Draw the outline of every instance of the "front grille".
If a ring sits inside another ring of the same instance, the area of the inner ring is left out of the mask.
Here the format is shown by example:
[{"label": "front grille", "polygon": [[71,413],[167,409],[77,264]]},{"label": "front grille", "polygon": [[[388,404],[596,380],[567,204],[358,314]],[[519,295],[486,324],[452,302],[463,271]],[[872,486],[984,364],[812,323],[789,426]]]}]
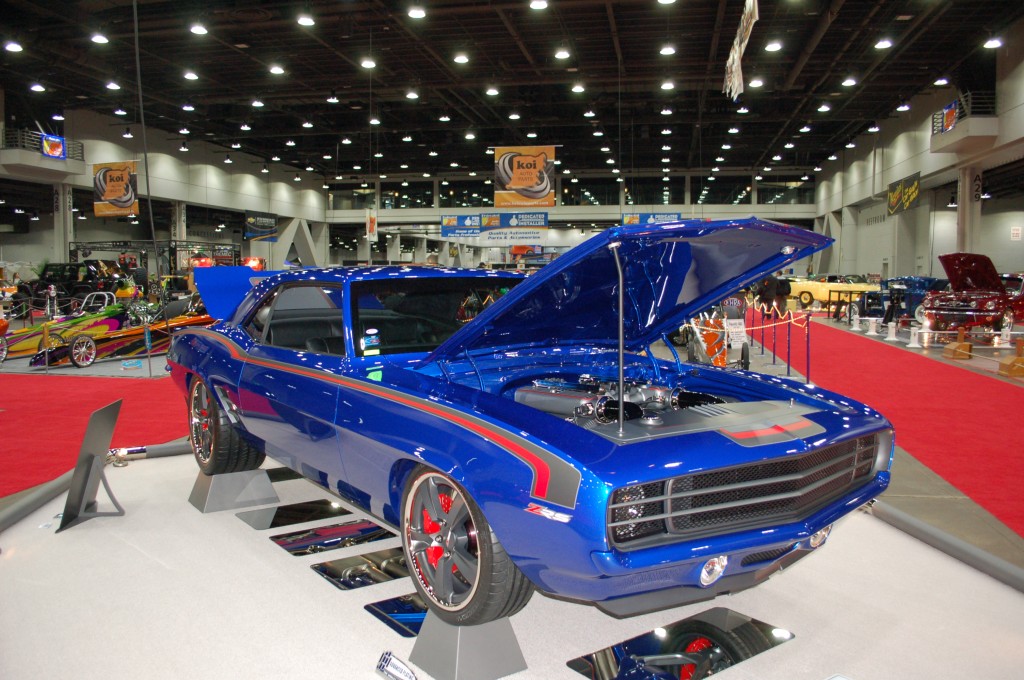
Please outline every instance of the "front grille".
[{"label": "front grille", "polygon": [[615,491],[609,510],[609,527],[613,544],[625,547],[637,547],[679,540],[705,538],[742,530],[801,520],[870,479],[877,450],[877,435],[869,435],[783,459],[688,475],[667,480],[626,487]]},{"label": "front grille", "polygon": [[749,554],[743,558],[740,565],[744,567],[755,564],[771,562],[775,560],[790,551],[793,546],[789,545],[781,548]]}]

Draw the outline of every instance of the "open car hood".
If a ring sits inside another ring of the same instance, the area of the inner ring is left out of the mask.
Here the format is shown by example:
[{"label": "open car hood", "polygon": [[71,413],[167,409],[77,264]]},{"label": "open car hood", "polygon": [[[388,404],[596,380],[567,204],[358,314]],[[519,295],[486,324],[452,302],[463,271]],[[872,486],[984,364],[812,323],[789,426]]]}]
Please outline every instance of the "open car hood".
[{"label": "open car hood", "polygon": [[940,261],[946,273],[953,291],[962,292],[975,290],[992,291],[1004,291],[1004,285],[990,258],[984,254],[964,253],[953,253],[938,256]]},{"label": "open car hood", "polygon": [[632,351],[644,348],[691,317],[735,292],[794,261],[828,246],[833,239],[802,229],[755,218],[713,221],[695,220],[649,225],[618,226],[602,232],[558,258],[519,285],[440,345],[426,361],[452,358],[465,352],[534,346],[618,346],[618,274],[612,246],[616,244],[625,279],[625,347]]}]

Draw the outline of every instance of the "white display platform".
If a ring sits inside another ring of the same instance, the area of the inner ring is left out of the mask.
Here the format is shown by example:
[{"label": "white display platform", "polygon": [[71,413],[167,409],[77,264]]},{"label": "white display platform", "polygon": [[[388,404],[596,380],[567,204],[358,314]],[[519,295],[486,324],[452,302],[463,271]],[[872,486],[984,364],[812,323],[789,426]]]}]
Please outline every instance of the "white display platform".
[{"label": "white display platform", "polygon": [[[109,483],[128,515],[93,519],[56,535],[62,495],[0,535],[0,678],[143,679],[374,678],[377,659],[387,650],[407,663],[415,639],[400,637],[362,608],[366,604],[413,591],[407,579],[341,592],[308,567],[315,563],[400,545],[397,539],[295,558],[269,540],[270,535],[334,522],[326,520],[267,531],[253,530],[230,511],[202,514],[187,502],[198,470],[190,456],[135,461],[125,468],[106,467]],[[1024,595],[861,512],[840,522],[825,548],[757,588],[709,602],[625,620],[615,620],[594,608],[535,595],[527,608],[511,620],[529,668],[511,678],[582,679],[565,665],[566,661],[713,607],[726,607],[791,631],[796,638],[720,674],[723,680],[825,680],[837,675],[853,680],[915,679],[957,677],[1009,680],[1022,677],[1024,666]],[[329,496],[301,479],[273,484],[283,504]],[[109,503],[100,491],[100,510]],[[421,680],[429,676],[413,666]]]}]

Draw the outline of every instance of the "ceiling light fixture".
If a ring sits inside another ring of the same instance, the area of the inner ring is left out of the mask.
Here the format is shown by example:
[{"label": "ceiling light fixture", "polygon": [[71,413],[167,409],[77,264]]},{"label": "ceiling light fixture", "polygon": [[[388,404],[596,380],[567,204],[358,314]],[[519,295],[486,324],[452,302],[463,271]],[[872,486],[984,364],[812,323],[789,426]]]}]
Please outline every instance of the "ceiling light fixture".
[{"label": "ceiling light fixture", "polygon": [[230,159],[230,154],[226,154],[223,162],[226,164],[230,164],[234,162]]},{"label": "ceiling light fixture", "polygon": [[45,92],[46,88],[42,84],[38,83],[34,83],[30,86],[30,90],[37,92]]},{"label": "ceiling light fixture", "polygon": [[105,44],[109,43],[109,39],[105,35],[100,32],[94,32],[91,36],[91,42],[98,44]]},{"label": "ceiling light fixture", "polygon": [[530,4],[530,8],[534,10],[542,10],[547,8],[548,4],[546,0],[531,0]]},{"label": "ceiling light fixture", "polygon": [[948,78],[944,77],[939,77],[934,81],[934,85],[937,86],[945,86],[949,84]]},{"label": "ceiling light fixture", "polygon": [[64,115],[63,114],[58,112],[59,113],[54,113],[51,117],[53,120],[58,121],[64,121],[65,119]]},{"label": "ceiling light fixture", "polygon": [[659,53],[664,56],[673,56],[676,52],[676,48],[671,44],[665,44],[660,48]]},{"label": "ceiling light fixture", "polygon": [[667,106],[666,106],[660,111],[661,115],[671,115],[673,112],[671,108]]},{"label": "ceiling light fixture", "polygon": [[867,131],[872,133],[876,133],[880,131],[880,126],[876,123],[873,124],[867,128]]},{"label": "ceiling light fixture", "polygon": [[9,40],[4,43],[5,51],[14,52],[19,52],[23,51],[22,45],[16,41]]},{"label": "ceiling light fixture", "polygon": [[789,149],[791,149],[795,147],[794,143],[790,142],[786,142],[788,143],[784,144],[784,148]]},{"label": "ceiling light fixture", "polygon": [[817,111],[823,113],[828,112],[832,109],[828,103],[821,103],[818,108]]},{"label": "ceiling light fixture", "polygon": [[810,132],[812,128],[808,125],[803,125],[799,130],[800,133],[808,133]]},{"label": "ceiling light fixture", "polygon": [[414,100],[419,98],[419,97],[418,93],[414,90],[409,90],[405,95],[407,99]]},{"label": "ceiling light fixture", "polygon": [[294,147],[297,143],[293,140],[290,139],[285,142],[286,146],[290,147]]},{"label": "ceiling light fixture", "polygon": [[378,116],[374,115],[370,117],[369,124],[372,125],[380,125],[381,121]]},{"label": "ceiling light fixture", "polygon": [[450,122],[451,118],[447,114],[443,114],[437,119],[441,122]]},{"label": "ceiling light fixture", "polygon": [[745,114],[749,113],[749,110],[746,106],[742,106],[737,109],[737,113],[741,114]]},{"label": "ceiling light fixture", "polygon": [[873,47],[878,50],[891,48],[892,44],[891,40],[886,38],[881,38]]},{"label": "ceiling light fixture", "polygon": [[739,128],[735,127],[731,127],[727,130],[729,134],[737,134],[740,132]]},{"label": "ceiling light fixture", "polygon": [[759,78],[753,78],[749,83],[749,87],[754,88],[759,88],[763,86],[763,80]]},{"label": "ceiling light fixture", "polygon": [[231,148],[235,149],[239,149],[241,148],[241,144],[240,143],[236,141],[231,144]]},{"label": "ceiling light fixture", "polygon": [[341,144],[345,145],[349,145],[353,143],[352,142],[350,138],[346,137],[341,140]]},{"label": "ceiling light fixture", "polygon": [[255,99],[251,102],[251,106],[255,108],[260,108],[264,106],[264,104],[262,100],[258,98],[256,99]]},{"label": "ceiling light fixture", "polygon": [[316,22],[308,6],[305,9],[299,13],[296,20],[299,25],[306,27],[314,26]]},{"label": "ceiling light fixture", "polygon": [[296,173],[293,179],[294,182],[300,182],[301,180],[300,175],[297,173]]},{"label": "ceiling light fixture", "polygon": [[[183,111],[190,112],[194,111],[195,109],[194,105],[188,102],[186,102],[181,107]],[[124,114],[120,114],[118,115],[122,115]]]},{"label": "ceiling light fixture", "polygon": [[561,60],[565,60],[569,58],[570,54],[567,48],[563,47],[559,47],[555,53],[555,58]]},{"label": "ceiling light fixture", "polygon": [[415,19],[421,19],[425,18],[426,14],[425,10],[422,6],[416,5],[412,5],[408,10],[408,17]]},{"label": "ceiling light fixture", "polygon": [[468,140],[474,140],[476,137],[475,133],[471,131],[467,131],[465,134],[465,139]]},{"label": "ceiling light fixture", "polygon": [[780,41],[774,40],[765,45],[764,50],[768,52],[776,52],[782,50],[782,45]]},{"label": "ceiling light fixture", "polygon": [[577,93],[581,93],[585,91],[585,86],[581,83],[575,83],[571,88],[573,92]]},{"label": "ceiling light fixture", "polygon": [[190,132],[189,128],[183,126],[179,131],[179,134],[186,135],[190,134]]},{"label": "ceiling light fixture", "polygon": [[496,96],[499,94],[499,90],[495,87],[493,86],[489,86],[486,91],[485,93],[490,96]]},{"label": "ceiling light fixture", "polygon": [[303,128],[309,129],[314,127],[314,124],[310,121],[306,120],[301,124]]},{"label": "ceiling light fixture", "polygon": [[204,24],[200,22],[195,22],[190,26],[190,30],[193,34],[200,35],[207,35],[208,31]]},{"label": "ceiling light fixture", "polygon": [[467,54],[463,52],[459,52],[454,55],[453,60],[456,63],[461,64],[465,64],[469,62],[469,58]]},{"label": "ceiling light fixture", "polygon": [[773,154],[772,160],[776,162],[778,162],[782,160],[782,156],[778,154],[774,155]]},{"label": "ceiling light fixture", "polygon": [[595,117],[596,113],[592,110],[587,110],[583,115],[584,117],[589,118]]},{"label": "ceiling light fixture", "polygon": [[834,154],[830,154],[827,158],[827,160],[831,161],[835,161],[839,158]]},{"label": "ceiling light fixture", "polygon": [[857,84],[857,81],[852,77],[848,77],[842,81],[841,85],[845,87],[851,87]]},{"label": "ceiling light fixture", "polygon": [[122,135],[123,138],[129,139],[133,138],[133,135],[130,129],[131,128],[126,127],[124,132]]},{"label": "ceiling light fixture", "polygon": [[663,81],[660,87],[663,90],[670,90],[674,89],[674,84],[671,80]]},{"label": "ceiling light fixture", "polygon": [[285,71],[283,67],[277,64],[271,64],[268,69],[271,74],[277,75],[281,75],[285,73]]},{"label": "ceiling light fixture", "polygon": [[901,112],[905,112],[910,110],[910,106],[908,102],[904,101],[899,104],[896,110]]},{"label": "ceiling light fixture", "polygon": [[376,62],[372,58],[368,57],[364,57],[360,62],[361,67],[366,69],[370,69],[375,68]]},{"label": "ceiling light fixture", "polygon": [[188,70],[183,75],[184,78],[188,80],[198,80],[199,77],[194,71]]},{"label": "ceiling light fixture", "polygon": [[187,144],[187,142],[183,140],[179,149],[180,152],[188,152],[189,150]]},{"label": "ceiling light fixture", "polygon": [[332,90],[330,95],[326,99],[326,103],[337,104],[339,101],[335,90]]},{"label": "ceiling light fixture", "polygon": [[119,106],[113,111],[113,114],[119,116],[123,116],[127,115],[127,112],[123,107]]},{"label": "ceiling light fixture", "polygon": [[243,131],[251,131],[252,128],[248,122],[243,122],[240,126],[240,130]]},{"label": "ceiling light fixture", "polygon": [[996,49],[1002,46],[1003,43],[999,37],[991,37],[982,45],[987,49]]},{"label": "ceiling light fixture", "polygon": [[535,138],[538,136],[536,132],[532,131],[526,133],[526,137],[529,138]]},{"label": "ceiling light fixture", "polygon": [[110,81],[106,84],[106,88],[110,90],[119,90],[121,89],[119,84],[114,81]]},{"label": "ceiling light fixture", "polygon": [[267,163],[264,163],[261,170],[261,173],[269,173],[269,168]]},{"label": "ceiling light fixture", "polygon": [[511,120],[519,120],[521,116],[518,112],[512,111],[507,117]]}]

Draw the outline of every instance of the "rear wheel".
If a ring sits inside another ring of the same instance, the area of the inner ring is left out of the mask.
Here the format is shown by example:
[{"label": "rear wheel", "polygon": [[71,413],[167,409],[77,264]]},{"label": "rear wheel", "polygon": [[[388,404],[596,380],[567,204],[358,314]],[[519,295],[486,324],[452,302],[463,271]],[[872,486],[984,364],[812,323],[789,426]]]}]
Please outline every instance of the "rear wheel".
[{"label": "rear wheel", "polygon": [[6,359],[8,352],[8,343],[5,336],[0,335],[0,364]]},{"label": "rear wheel", "polygon": [[42,352],[46,349],[54,349],[63,346],[67,344],[65,339],[57,333],[48,333],[45,339],[41,338],[38,344],[38,351]]},{"label": "rear wheel", "polygon": [[78,368],[83,368],[91,365],[95,360],[97,356],[97,348],[94,340],[90,336],[82,334],[74,337],[70,340],[69,356],[71,363]]},{"label": "rear wheel", "polygon": [[814,301],[813,295],[808,291],[804,291],[799,294],[799,301],[803,308],[811,306]]},{"label": "rear wheel", "polygon": [[996,332],[1000,332],[1004,329],[1012,331],[1015,321],[1014,313],[1013,310],[1008,308],[1004,312],[1000,318],[994,323],[994,329]]},{"label": "rear wheel", "polygon": [[265,459],[265,455],[241,439],[221,410],[212,393],[201,379],[196,378],[191,387],[189,397],[189,424],[190,440],[195,458],[202,472],[209,475],[244,471],[258,469]]},{"label": "rear wheel", "polygon": [[532,584],[513,563],[495,536],[478,506],[456,482],[440,472],[419,465],[411,475],[405,489],[402,505],[402,535],[407,564],[417,590],[439,618],[453,625],[477,625],[515,614],[527,604],[533,592]]}]

